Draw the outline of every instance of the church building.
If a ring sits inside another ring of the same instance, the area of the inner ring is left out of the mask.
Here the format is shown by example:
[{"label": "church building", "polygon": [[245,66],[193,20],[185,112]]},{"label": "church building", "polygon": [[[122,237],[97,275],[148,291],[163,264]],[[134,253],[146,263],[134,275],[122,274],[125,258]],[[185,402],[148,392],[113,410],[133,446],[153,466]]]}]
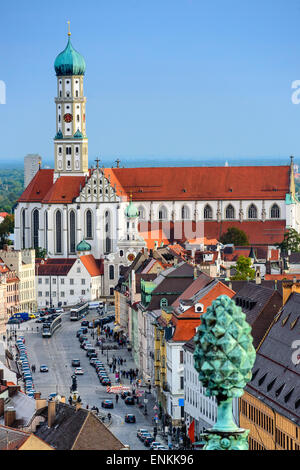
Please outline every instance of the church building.
[{"label": "church building", "polygon": [[230,227],[237,227],[246,232],[250,243],[257,245],[273,245],[282,241],[285,230],[290,227],[300,231],[300,204],[295,190],[293,160],[287,166],[195,167],[120,168],[119,162],[115,168],[102,168],[97,159],[95,167],[89,167],[88,154],[88,140],[86,130],[86,98],[84,94],[85,59],[73,47],[69,33],[67,47],[56,58],[54,67],[57,79],[56,114],[56,124],[54,140],[54,169],[39,169],[19,199],[15,212],[15,250],[41,247],[46,249],[49,258],[76,258],[78,244],[85,240],[90,247],[90,254],[97,260],[103,259],[106,281],[104,289],[107,296],[111,293],[118,279],[121,267],[130,264],[143,247],[152,248],[156,244],[190,240],[204,236],[210,239],[218,239]]}]

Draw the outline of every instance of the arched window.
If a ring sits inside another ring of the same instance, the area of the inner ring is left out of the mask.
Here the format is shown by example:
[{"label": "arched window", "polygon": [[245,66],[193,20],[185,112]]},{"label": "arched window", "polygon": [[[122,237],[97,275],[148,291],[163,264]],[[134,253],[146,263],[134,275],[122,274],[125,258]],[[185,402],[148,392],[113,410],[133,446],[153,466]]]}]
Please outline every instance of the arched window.
[{"label": "arched window", "polygon": [[225,218],[228,219],[234,219],[235,217],[235,212],[234,208],[231,204],[227,206],[225,214]]},{"label": "arched window", "polygon": [[105,213],[105,253],[107,254],[111,252],[111,220],[110,213],[111,212],[107,211]]},{"label": "arched window", "polygon": [[248,210],[248,218],[251,219],[257,219],[257,209],[255,205],[253,204],[251,204]]},{"label": "arched window", "polygon": [[45,248],[48,253],[48,213],[46,210],[45,215]]},{"label": "arched window", "polygon": [[205,220],[212,219],[213,217],[213,212],[211,206],[207,204],[204,209],[204,218]]},{"label": "arched window", "polygon": [[114,279],[114,265],[110,265],[109,268],[109,279],[112,280]]},{"label": "arched window", "polygon": [[39,246],[39,210],[37,209],[36,208],[33,212],[32,218],[33,226],[33,235],[32,240],[33,244],[33,248],[38,248]]},{"label": "arched window", "polygon": [[124,266],[123,265],[119,265],[119,276],[123,275],[122,274],[122,271]]},{"label": "arched window", "polygon": [[168,216],[168,214],[167,210],[165,206],[161,206],[159,210],[159,212],[158,216],[159,220],[167,220]]},{"label": "arched window", "polygon": [[182,220],[185,220],[190,218],[190,212],[188,207],[184,205],[185,206],[182,206],[181,212],[181,216]]},{"label": "arched window", "polygon": [[21,213],[21,228],[22,238],[21,242],[22,246],[21,245],[22,249],[25,249],[25,239],[26,241],[25,232],[25,219],[26,221],[25,214],[25,209],[23,209]]},{"label": "arched window", "polygon": [[143,206],[139,206],[138,209],[139,216],[139,220],[144,220],[145,218],[145,210]]},{"label": "arched window", "polygon": [[73,210],[70,212],[69,229],[69,245],[70,253],[75,253],[76,249],[76,222],[75,213]]},{"label": "arched window", "polygon": [[92,222],[92,214],[91,210],[87,210],[86,215],[86,238],[91,239],[93,237]]},{"label": "arched window", "polygon": [[59,210],[56,212],[55,219],[55,225],[56,243],[56,253],[62,253],[62,216],[60,211]]},{"label": "arched window", "polygon": [[277,204],[273,204],[273,206],[271,208],[271,213],[270,211],[271,219],[279,219],[280,217],[280,210],[278,205]]}]

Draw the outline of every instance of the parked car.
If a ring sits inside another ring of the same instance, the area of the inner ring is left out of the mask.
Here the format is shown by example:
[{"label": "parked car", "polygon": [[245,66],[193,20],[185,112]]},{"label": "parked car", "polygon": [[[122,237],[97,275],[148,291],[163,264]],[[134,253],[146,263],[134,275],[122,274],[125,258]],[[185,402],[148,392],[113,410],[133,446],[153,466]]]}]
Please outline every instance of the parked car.
[{"label": "parked car", "polygon": [[136,421],[135,415],[131,414],[126,414],[125,417],[125,422],[128,423],[135,423]]},{"label": "parked car", "polygon": [[103,400],[101,404],[102,408],[112,408],[114,407],[113,402],[112,400]]},{"label": "parked car", "polygon": [[40,368],[40,372],[48,372],[49,370],[47,366],[45,365],[41,365]]},{"label": "parked car", "polygon": [[56,308],[55,311],[55,313],[60,313],[58,314],[64,313],[64,309],[62,308]]},{"label": "parked car", "polygon": [[82,375],[84,374],[84,370],[80,367],[75,368],[75,372],[74,370],[75,375]]},{"label": "parked car", "polygon": [[34,321],[36,322],[34,323],[42,323],[43,321],[42,320],[44,319],[38,319]]},{"label": "parked car", "polygon": [[72,366],[75,367],[80,367],[80,360],[78,359],[73,359],[72,362]]},{"label": "parked car", "polygon": [[131,396],[127,396],[125,399],[124,403],[127,405],[134,405],[135,403],[135,401],[133,397]]},{"label": "parked car", "polygon": [[150,444],[155,440],[153,436],[151,435],[152,436],[147,436],[144,440],[144,444],[146,447],[150,447]]},{"label": "parked car", "polygon": [[163,445],[161,443],[157,441],[153,441],[150,445],[150,450],[154,450],[155,447]]},{"label": "parked car", "polygon": [[148,437],[152,437],[149,431],[141,433],[139,437],[142,442],[144,442],[144,440]]},{"label": "parked car", "polygon": [[111,380],[108,378],[103,378],[101,382],[102,385],[105,386],[111,386]]},{"label": "parked car", "polygon": [[131,396],[131,392],[129,391],[122,391],[121,394],[121,398],[124,399],[129,396]]},{"label": "parked car", "polygon": [[141,436],[141,434],[144,433],[148,433],[149,431],[147,429],[141,428],[137,430],[137,436],[140,440]]}]

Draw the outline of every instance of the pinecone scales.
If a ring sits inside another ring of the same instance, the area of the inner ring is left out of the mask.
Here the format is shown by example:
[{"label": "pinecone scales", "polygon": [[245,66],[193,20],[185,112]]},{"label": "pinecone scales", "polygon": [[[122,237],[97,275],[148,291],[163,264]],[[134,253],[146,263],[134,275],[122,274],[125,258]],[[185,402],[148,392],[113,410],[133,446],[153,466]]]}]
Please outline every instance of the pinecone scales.
[{"label": "pinecone scales", "polygon": [[224,399],[232,397],[238,397],[243,395],[245,386],[251,379],[251,372],[255,359],[256,354],[252,343],[253,339],[251,335],[251,327],[246,321],[246,316],[235,302],[225,295],[217,298],[201,317],[201,324],[194,339],[196,346],[194,354],[194,365],[199,374],[199,378],[206,390],[207,396],[215,396]]}]

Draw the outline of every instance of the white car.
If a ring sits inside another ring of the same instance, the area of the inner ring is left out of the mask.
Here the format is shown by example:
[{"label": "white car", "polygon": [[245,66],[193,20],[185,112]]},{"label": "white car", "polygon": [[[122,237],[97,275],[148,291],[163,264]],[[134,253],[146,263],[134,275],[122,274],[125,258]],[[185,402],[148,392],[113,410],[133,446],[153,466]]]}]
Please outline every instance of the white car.
[{"label": "white car", "polygon": [[64,309],[62,308],[56,308],[55,311],[55,313],[64,313]]},{"label": "white car", "polygon": [[82,375],[84,374],[84,370],[80,367],[76,367],[74,373],[75,371],[75,375]]}]

